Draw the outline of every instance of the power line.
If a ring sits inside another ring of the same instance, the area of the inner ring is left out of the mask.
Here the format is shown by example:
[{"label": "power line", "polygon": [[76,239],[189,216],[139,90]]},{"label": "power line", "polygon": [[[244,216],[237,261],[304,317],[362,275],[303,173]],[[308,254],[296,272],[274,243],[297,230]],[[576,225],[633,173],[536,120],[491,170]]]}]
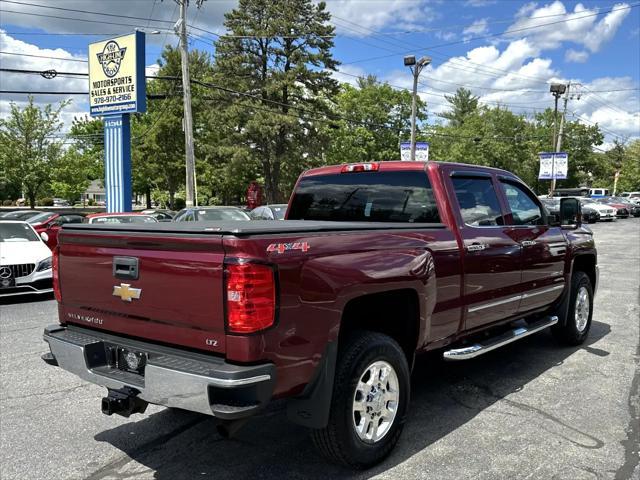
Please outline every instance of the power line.
[{"label": "power line", "polygon": [[[501,33],[496,33],[473,37],[463,40],[438,44],[426,47],[421,48],[428,51],[432,49],[480,40],[484,39],[504,36],[513,33],[535,29],[557,24],[569,22],[585,18],[600,16],[615,11],[626,10],[638,7],[640,3],[636,3],[628,6],[613,8],[596,13],[584,15],[563,20],[514,29],[505,31]],[[357,63],[361,63],[374,60],[386,58],[404,53],[411,53],[404,51],[406,52],[395,53],[391,55],[377,56],[350,62],[342,63],[345,65]]]},{"label": "power line", "polygon": [[3,34],[15,36],[103,36],[112,36],[121,35],[121,33],[95,33],[97,32],[89,33],[81,33],[75,32],[71,33],[59,32],[17,32],[3,31],[5,32],[0,32],[0,34]]},{"label": "power line", "polygon": [[[3,0],[3,3],[15,4],[20,5],[61,11],[65,11],[88,14],[106,16],[111,17],[137,20],[150,21],[161,23],[173,24],[174,22],[170,20],[155,19],[150,17],[141,17],[126,15],[115,14],[104,12],[100,12],[77,9],[68,8],[23,2],[19,2],[14,0]],[[30,12],[10,12],[13,13],[19,13],[31,15],[41,16],[44,14],[38,14]],[[101,24],[106,22],[97,22]]]},{"label": "power line", "polygon": [[53,15],[24,12],[16,11],[12,10],[0,9],[0,12],[6,13],[10,13],[22,15],[33,16],[58,19],[65,20],[86,22],[91,23],[97,23],[107,25],[112,25],[134,27],[141,27],[137,24],[127,23],[123,23],[111,22],[103,20],[96,20],[84,19],[72,17],[66,17]]},{"label": "power line", "polygon": [[52,60],[72,61],[73,62],[88,63],[88,60],[70,58],[58,57],[54,57],[42,55],[30,54],[12,52],[0,51],[0,54],[26,57],[41,58]]}]

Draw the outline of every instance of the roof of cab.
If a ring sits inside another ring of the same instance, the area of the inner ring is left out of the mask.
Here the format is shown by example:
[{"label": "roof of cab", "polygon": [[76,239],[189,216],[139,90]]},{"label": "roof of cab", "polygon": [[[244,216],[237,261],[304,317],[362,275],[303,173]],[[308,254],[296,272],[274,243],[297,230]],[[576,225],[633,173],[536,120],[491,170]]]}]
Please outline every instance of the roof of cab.
[{"label": "roof of cab", "polygon": [[380,162],[364,162],[346,163],[316,168],[305,171],[300,177],[320,175],[328,175],[341,173],[343,167],[347,165],[352,165],[372,163],[378,163],[378,171],[423,171],[429,168],[439,168],[443,167],[452,168],[457,168],[467,170],[474,170],[499,173],[516,177],[512,173],[502,169],[479,165],[461,163],[430,161],[384,161]]}]

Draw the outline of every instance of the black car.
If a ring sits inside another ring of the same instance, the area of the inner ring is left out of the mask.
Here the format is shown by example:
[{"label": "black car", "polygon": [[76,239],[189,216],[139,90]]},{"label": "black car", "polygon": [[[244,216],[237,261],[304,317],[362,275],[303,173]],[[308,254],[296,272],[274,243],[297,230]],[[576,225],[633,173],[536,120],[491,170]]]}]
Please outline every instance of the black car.
[{"label": "black car", "polygon": [[[540,198],[541,201],[550,213],[559,217],[560,213],[560,198]],[[595,223],[600,220],[600,214],[595,210],[586,206],[582,206],[581,210],[582,212],[582,221],[590,224]]]},{"label": "black car", "polygon": [[249,215],[254,220],[283,220],[287,209],[288,204],[274,204],[272,205],[267,205],[258,207],[252,210]]}]

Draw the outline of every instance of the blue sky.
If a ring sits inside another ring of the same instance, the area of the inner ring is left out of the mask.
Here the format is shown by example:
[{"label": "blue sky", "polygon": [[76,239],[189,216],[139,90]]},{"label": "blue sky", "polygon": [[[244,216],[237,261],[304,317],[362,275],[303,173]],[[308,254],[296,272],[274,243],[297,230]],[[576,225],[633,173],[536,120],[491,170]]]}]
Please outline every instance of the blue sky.
[{"label": "blue sky", "polygon": [[[334,55],[342,63],[336,76],[341,81],[354,82],[358,75],[372,74],[398,88],[410,88],[411,75],[401,62],[404,54],[430,55],[434,61],[421,75],[420,93],[432,115],[446,108],[445,94],[450,94],[459,86],[467,86],[488,105],[503,104],[515,112],[530,115],[553,104],[547,83],[572,81],[576,95],[569,102],[570,119],[602,125],[608,140],[640,137],[640,7],[638,3],[594,0],[531,2],[508,0],[328,0],[337,34]],[[87,43],[116,34],[129,33],[136,27],[161,33],[149,36],[146,61],[151,73],[164,43],[176,44],[176,37],[170,29],[179,12],[173,0],[0,0],[0,51],[34,56],[0,54],[0,64],[6,68],[45,69],[54,68],[60,71],[87,71],[86,63],[75,61],[86,59]],[[188,23],[193,26],[190,47],[213,52],[212,39],[224,32],[223,15],[237,4],[232,0],[207,0],[199,11],[191,4]],[[86,80],[62,79],[46,80],[37,76],[0,73],[1,90],[86,90]],[[75,95],[63,118],[67,121],[88,111],[87,101]],[[9,101],[24,102],[25,95],[1,94],[0,99],[1,114],[6,114]],[[90,11],[138,18],[126,18],[71,11],[63,9]],[[36,100],[43,103],[63,98],[58,96],[39,96]]]}]

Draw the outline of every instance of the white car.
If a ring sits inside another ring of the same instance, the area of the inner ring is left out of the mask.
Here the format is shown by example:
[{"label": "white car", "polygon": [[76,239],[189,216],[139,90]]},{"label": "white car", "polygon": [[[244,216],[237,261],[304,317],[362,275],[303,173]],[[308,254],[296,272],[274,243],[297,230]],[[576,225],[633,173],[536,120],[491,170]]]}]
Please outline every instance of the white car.
[{"label": "white car", "polygon": [[632,192],[622,192],[621,196],[626,198],[633,203],[640,205],[640,191],[634,191]]},{"label": "white car", "polygon": [[600,221],[612,221],[616,219],[617,210],[609,205],[593,202],[585,201],[587,202],[581,202],[583,207],[587,207],[597,211],[600,216]]},{"label": "white car", "polygon": [[45,242],[46,238],[41,238],[29,223],[21,221],[6,221],[0,223],[0,297],[31,294],[45,294],[53,292],[52,285],[52,254]]}]

